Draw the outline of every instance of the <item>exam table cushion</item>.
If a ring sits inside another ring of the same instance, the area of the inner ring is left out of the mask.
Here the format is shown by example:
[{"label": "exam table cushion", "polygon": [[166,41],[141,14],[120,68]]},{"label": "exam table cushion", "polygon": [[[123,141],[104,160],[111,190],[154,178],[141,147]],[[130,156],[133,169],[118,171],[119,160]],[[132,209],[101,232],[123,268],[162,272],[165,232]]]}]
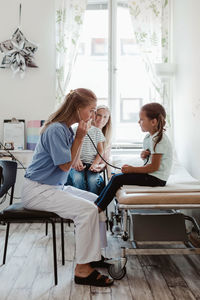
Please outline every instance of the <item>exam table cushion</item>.
[{"label": "exam table cushion", "polygon": [[116,195],[117,199],[120,204],[200,204],[200,182],[194,178],[188,173],[184,167],[183,167],[176,161],[173,167],[172,171],[165,187],[151,187],[143,186],[125,185],[118,191]]},{"label": "exam table cushion", "polygon": [[148,193],[150,192],[144,193],[127,193],[125,192],[127,191],[122,188],[117,193],[117,198],[119,203],[122,204],[200,204],[200,192],[190,192],[192,193],[187,192],[181,193],[182,192],[175,193],[177,192],[165,193]]}]

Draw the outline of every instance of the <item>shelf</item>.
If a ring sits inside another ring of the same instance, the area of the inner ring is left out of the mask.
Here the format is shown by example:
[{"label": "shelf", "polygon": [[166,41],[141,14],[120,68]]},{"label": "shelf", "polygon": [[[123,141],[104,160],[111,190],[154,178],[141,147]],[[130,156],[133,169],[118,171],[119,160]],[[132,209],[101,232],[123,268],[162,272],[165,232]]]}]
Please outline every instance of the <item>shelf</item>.
[{"label": "shelf", "polygon": [[[14,153],[32,153],[35,151],[31,150],[8,150],[9,152]],[[1,148],[0,153],[8,153],[6,150],[2,149]]]}]

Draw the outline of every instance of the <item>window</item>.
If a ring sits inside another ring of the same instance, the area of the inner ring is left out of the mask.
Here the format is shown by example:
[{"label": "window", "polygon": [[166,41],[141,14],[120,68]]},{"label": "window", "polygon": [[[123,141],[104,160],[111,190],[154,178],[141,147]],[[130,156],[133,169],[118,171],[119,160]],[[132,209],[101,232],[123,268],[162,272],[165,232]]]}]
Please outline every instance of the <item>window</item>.
[{"label": "window", "polygon": [[91,42],[92,52],[91,50],[91,55],[101,56],[102,55],[108,55],[108,48],[107,39],[103,38],[92,38]]},{"label": "window", "polygon": [[134,38],[133,30],[128,8],[127,1],[105,0],[100,1],[96,0],[89,0],[85,15],[79,51],[77,57],[75,67],[70,82],[69,90],[78,87],[82,87],[89,88],[94,91],[98,98],[98,104],[103,104],[108,105],[111,109],[113,124],[115,124],[113,131],[113,144],[131,146],[141,145],[144,136],[138,123],[139,117],[139,111],[142,105],[153,99],[151,99],[149,83],[139,50]]},{"label": "window", "polygon": [[85,45],[82,41],[82,43],[80,43],[78,51],[78,55],[84,55],[85,53]]},{"label": "window", "polygon": [[138,49],[136,45],[135,44],[133,39],[127,39],[121,38],[120,42],[121,44],[121,55],[137,55]]},{"label": "window", "polygon": [[89,3],[84,18],[84,22],[82,30],[80,44],[83,50],[79,51],[76,61],[75,65],[69,85],[69,90],[74,88],[81,87],[88,88],[94,91],[98,98],[98,104],[108,105],[108,6],[106,1],[104,7],[100,4],[94,4],[98,1],[88,1]]},{"label": "window", "polygon": [[142,106],[143,104],[143,99],[141,98],[123,98],[121,99],[120,108],[120,123],[129,122],[137,123],[138,119],[138,112]]}]

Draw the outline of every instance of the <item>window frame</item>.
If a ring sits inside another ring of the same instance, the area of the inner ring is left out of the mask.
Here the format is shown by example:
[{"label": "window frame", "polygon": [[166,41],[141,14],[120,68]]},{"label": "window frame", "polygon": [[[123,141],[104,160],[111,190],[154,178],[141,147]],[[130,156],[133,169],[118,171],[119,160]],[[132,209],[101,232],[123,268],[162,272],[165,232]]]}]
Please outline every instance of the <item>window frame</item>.
[{"label": "window frame", "polygon": [[[108,50],[108,105],[112,113],[112,124],[116,124],[117,120],[117,114],[119,113],[117,110],[117,104],[115,100],[117,96],[117,79],[118,73],[117,75],[118,70],[117,65],[117,10],[118,6],[128,7],[127,1],[105,0],[91,0],[87,5],[87,10],[96,10],[100,9],[100,10],[104,9],[108,10],[108,44],[107,42]],[[116,132],[114,128],[112,131],[112,140],[113,138],[112,148],[117,149],[142,149],[142,142],[133,143],[131,142],[121,142],[116,140]],[[122,113],[120,110],[120,118]]]}]

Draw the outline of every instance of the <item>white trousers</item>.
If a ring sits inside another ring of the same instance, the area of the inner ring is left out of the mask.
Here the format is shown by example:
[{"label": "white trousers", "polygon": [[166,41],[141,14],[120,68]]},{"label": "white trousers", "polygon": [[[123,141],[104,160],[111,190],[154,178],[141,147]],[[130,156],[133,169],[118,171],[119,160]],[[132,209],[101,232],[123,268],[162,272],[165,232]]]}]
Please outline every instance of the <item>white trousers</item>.
[{"label": "white trousers", "polygon": [[82,264],[101,259],[101,248],[105,248],[107,244],[106,235],[106,229],[105,222],[99,222],[99,215],[97,206],[93,203],[96,199],[98,195],[85,191],[81,190],[71,186],[55,186],[38,183],[25,178],[22,193],[22,201],[25,208],[36,210],[41,210],[54,212],[63,218],[74,220],[75,228],[76,254],[76,263]]}]

